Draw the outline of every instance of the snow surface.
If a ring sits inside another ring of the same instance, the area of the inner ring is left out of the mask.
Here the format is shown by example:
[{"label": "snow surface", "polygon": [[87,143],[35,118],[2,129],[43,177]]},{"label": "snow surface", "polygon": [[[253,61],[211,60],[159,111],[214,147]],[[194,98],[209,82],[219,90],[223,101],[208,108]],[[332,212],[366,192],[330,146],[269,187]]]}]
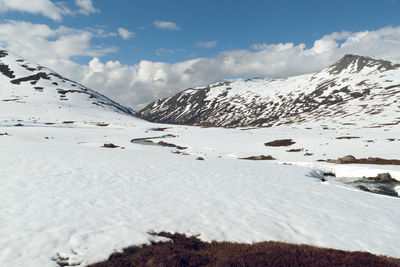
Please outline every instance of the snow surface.
[{"label": "snow surface", "polygon": [[[0,202],[0,266],[57,266],[55,259],[59,256],[81,266],[107,258],[109,254],[126,246],[152,241],[151,231],[173,231],[199,235],[202,240],[227,240],[245,242],[276,240],[342,249],[369,251],[374,253],[400,257],[400,199],[364,192],[336,182],[320,182],[321,172],[316,169],[318,164],[301,154],[296,157],[313,168],[236,159],[245,155],[272,154],[281,160],[293,160],[296,153],[285,152],[285,148],[266,148],[262,143],[283,135],[292,137],[298,144],[318,153],[319,143],[332,139],[326,136],[319,140],[314,138],[320,134],[316,131],[284,128],[255,129],[251,130],[206,128],[151,124],[134,118],[128,118],[124,125],[110,127],[86,126],[48,126],[24,127],[2,126],[0,132],[8,132],[8,136],[0,136],[0,163]],[[129,143],[132,138],[162,135],[170,133],[180,137],[161,139],[175,144],[189,146],[188,155],[174,154],[175,149]],[[338,142],[352,141],[350,149],[358,148],[354,140],[334,140],[328,149],[323,151],[330,157],[343,154],[344,149],[337,146]],[[322,163],[350,175],[370,166],[337,165]],[[369,150],[382,156],[394,154],[393,146],[399,144],[390,141],[391,151]],[[380,169],[393,171],[394,176],[400,174],[400,168],[379,166]],[[113,149],[101,147],[106,142],[125,147]],[[156,132],[149,129],[160,126],[171,127],[163,132]],[[204,161],[194,160],[199,155],[205,157]],[[359,149],[357,156],[369,154]],[[328,136],[337,134],[329,132]]]},{"label": "snow surface", "polygon": [[[400,158],[400,125],[383,125],[379,128],[360,127],[355,118],[352,125],[336,124],[329,121],[314,121],[270,128],[242,129],[204,128],[149,123],[131,116],[115,103],[94,93],[94,99],[85,94],[68,95],[68,100],[60,100],[56,88],[49,81],[41,79],[35,86],[44,86],[43,92],[36,92],[30,84],[11,85],[9,77],[0,76],[0,266],[57,266],[57,259],[64,258],[67,263],[82,266],[105,259],[114,251],[155,240],[148,232],[169,231],[199,235],[202,240],[226,240],[242,242],[273,240],[307,244],[340,249],[368,251],[400,258],[400,198],[367,193],[335,181],[321,182],[322,172],[328,170],[348,177],[373,176],[381,172],[390,172],[394,178],[400,179],[400,166],[348,165],[336,165],[316,161],[320,159],[336,158],[351,154],[358,157]],[[189,148],[179,151],[174,148],[130,143],[131,139],[160,136],[169,134],[177,137],[153,138],[153,142],[164,141]],[[288,147],[266,147],[263,143],[289,137],[296,143]],[[272,155],[276,161],[247,161],[238,158],[258,155]],[[11,55],[1,59],[15,70],[20,68],[12,62],[19,59]],[[120,146],[113,149],[101,147],[108,142]],[[100,99],[108,104],[99,106],[91,102]],[[358,139],[335,139],[342,136],[356,136]],[[21,77],[29,75],[22,70],[15,75]],[[23,99],[16,101],[1,101],[12,97]],[[168,127],[164,132],[153,130],[158,127]],[[286,152],[301,147],[302,152]],[[393,119],[394,113],[389,113],[387,119]],[[200,155],[205,161],[196,160]]]}]

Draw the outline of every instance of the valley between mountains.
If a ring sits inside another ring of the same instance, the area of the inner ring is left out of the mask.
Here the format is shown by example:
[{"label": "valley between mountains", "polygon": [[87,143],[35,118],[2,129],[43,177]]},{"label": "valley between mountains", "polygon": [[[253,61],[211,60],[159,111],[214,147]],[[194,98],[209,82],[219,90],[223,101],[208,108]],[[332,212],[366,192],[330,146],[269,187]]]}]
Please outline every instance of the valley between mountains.
[{"label": "valley between mountains", "polygon": [[307,244],[337,249],[366,251],[376,254],[400,258],[400,152],[400,65],[391,62],[353,55],[348,55],[317,73],[279,79],[230,80],[203,87],[188,89],[174,96],[153,102],[137,113],[80,84],[3,49],[0,56],[0,266],[85,266],[105,259],[112,253],[126,247],[166,239],[151,234],[164,231],[198,235],[201,240],[233,241],[250,243],[268,240]]}]

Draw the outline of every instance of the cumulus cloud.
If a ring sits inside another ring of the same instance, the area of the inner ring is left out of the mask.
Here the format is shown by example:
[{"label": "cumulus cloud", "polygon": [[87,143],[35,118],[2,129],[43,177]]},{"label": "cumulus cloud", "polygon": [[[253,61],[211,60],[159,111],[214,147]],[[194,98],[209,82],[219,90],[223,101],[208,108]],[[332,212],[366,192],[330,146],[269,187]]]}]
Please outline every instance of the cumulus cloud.
[{"label": "cumulus cloud", "polygon": [[[95,33],[87,30],[81,30],[62,27],[52,29],[45,25],[9,21],[0,25],[0,45],[29,59],[33,59],[43,65],[51,68],[66,76],[106,95],[122,104],[132,107],[138,110],[155,99],[169,96],[187,88],[205,85],[231,77],[243,76],[248,77],[260,76],[269,77],[281,77],[314,72],[318,71],[340,59],[343,55],[351,53],[385,59],[400,63],[399,49],[400,45],[400,27],[388,27],[373,31],[332,33],[317,39],[310,48],[301,43],[254,44],[248,49],[225,51],[212,58],[197,58],[175,63],[155,62],[144,60],[137,64],[129,65],[123,64],[118,61],[101,61],[101,55],[112,52],[113,48],[96,48],[91,45],[91,40]],[[83,55],[93,57],[88,64],[77,64],[72,59],[74,55]]]},{"label": "cumulus cloud", "polygon": [[88,15],[92,13],[99,13],[100,11],[93,6],[92,0],[76,0],[75,3],[79,8],[78,12],[85,15]]},{"label": "cumulus cloud", "polygon": [[135,33],[134,35],[134,32],[130,32],[130,31],[126,29],[121,27],[121,28],[118,29],[118,33],[120,37],[124,39],[128,39],[134,37]]},{"label": "cumulus cloud", "polygon": [[214,40],[215,41],[201,42],[197,42],[195,45],[196,47],[209,48],[215,47],[218,43],[218,42]]},{"label": "cumulus cloud", "polygon": [[56,4],[49,0],[28,0],[30,1],[22,0],[0,0],[0,12],[15,11],[31,13],[36,14],[40,14],[49,18],[56,21],[60,21],[63,15],[68,14],[72,14],[72,11],[58,3]]},{"label": "cumulus cloud", "polygon": [[[282,77],[308,73],[318,71],[340,59],[344,55],[350,53],[386,59],[396,62],[400,62],[400,55],[397,50],[400,45],[400,27],[389,27],[374,31],[357,32],[353,33],[345,32],[328,34],[315,41],[313,46],[308,48],[303,44],[286,43],[280,44],[258,44],[247,50],[237,50],[225,51],[212,58],[199,58],[171,64],[160,62],[142,61],[138,64],[130,66],[111,61],[103,63],[97,58],[98,63],[104,66],[100,71],[95,71],[89,66],[88,71],[89,75],[85,75],[84,83],[119,101],[136,109],[140,109],[153,100],[169,96],[187,88],[205,85],[222,80],[227,77],[246,76]],[[99,80],[106,81],[105,86],[101,84]],[[116,72],[121,76],[116,79]]]},{"label": "cumulus cloud", "polygon": [[61,3],[63,2],[57,2],[49,0],[28,0],[30,1],[22,0],[0,0],[0,12],[16,11],[42,15],[56,21],[61,21],[64,15],[73,15],[79,13],[85,15],[101,12],[93,6],[92,0],[75,0],[75,4],[79,9],[74,11],[68,8]]},{"label": "cumulus cloud", "polygon": [[95,47],[91,45],[91,41],[96,35],[97,31],[75,29],[62,26],[53,29],[44,24],[33,24],[29,22],[8,20],[4,23],[0,24],[0,45],[8,49],[29,59],[45,64],[49,61],[54,60],[68,60],[72,57],[77,56],[87,56],[92,57],[101,56],[111,52],[115,52],[116,48],[112,47]]},{"label": "cumulus cloud", "polygon": [[180,30],[180,26],[179,28],[176,23],[169,21],[158,21],[158,20],[153,23],[155,27],[162,29],[169,30],[173,30],[175,31]]}]

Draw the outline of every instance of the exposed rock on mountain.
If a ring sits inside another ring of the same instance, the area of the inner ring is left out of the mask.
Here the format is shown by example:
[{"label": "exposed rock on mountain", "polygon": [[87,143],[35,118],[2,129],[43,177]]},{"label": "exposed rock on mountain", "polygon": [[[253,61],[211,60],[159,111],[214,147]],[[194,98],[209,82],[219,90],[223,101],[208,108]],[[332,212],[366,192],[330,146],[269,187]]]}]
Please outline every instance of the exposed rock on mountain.
[{"label": "exposed rock on mountain", "polygon": [[131,109],[124,107],[104,96],[78,83],[64,77],[51,70],[28,61],[5,50],[0,50],[0,111],[4,117],[9,118],[10,121],[14,120],[29,121],[35,122],[39,120],[46,121],[81,121],[90,120],[94,118],[113,117],[118,120],[118,115],[123,114],[129,116],[136,114]]},{"label": "exposed rock on mountain", "polygon": [[170,97],[158,100],[150,104],[138,113],[142,118],[154,122],[208,126],[238,127],[259,126],[266,127],[286,124],[301,123],[313,121],[328,122],[335,122],[341,124],[354,124],[366,127],[378,127],[382,125],[395,125],[400,123],[400,105],[398,101],[400,97],[400,64],[393,64],[388,61],[353,55],[345,55],[341,60],[319,72],[315,73],[280,79],[255,79],[228,81],[213,84],[205,87],[191,88]]}]

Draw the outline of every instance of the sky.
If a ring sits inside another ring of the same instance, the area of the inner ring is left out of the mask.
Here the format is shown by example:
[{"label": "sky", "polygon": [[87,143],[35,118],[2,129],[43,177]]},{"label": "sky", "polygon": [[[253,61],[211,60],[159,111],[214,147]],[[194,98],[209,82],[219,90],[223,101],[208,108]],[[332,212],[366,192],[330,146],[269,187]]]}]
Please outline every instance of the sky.
[{"label": "sky", "polygon": [[105,95],[122,104],[138,110],[156,99],[167,97],[187,88],[205,85],[226,79],[258,77],[277,78],[319,71],[349,53],[400,62],[400,0],[306,0],[302,1],[292,0],[269,1],[265,0],[149,0],[145,1],[127,0],[0,0],[0,47],[52,69],[63,75]]}]

